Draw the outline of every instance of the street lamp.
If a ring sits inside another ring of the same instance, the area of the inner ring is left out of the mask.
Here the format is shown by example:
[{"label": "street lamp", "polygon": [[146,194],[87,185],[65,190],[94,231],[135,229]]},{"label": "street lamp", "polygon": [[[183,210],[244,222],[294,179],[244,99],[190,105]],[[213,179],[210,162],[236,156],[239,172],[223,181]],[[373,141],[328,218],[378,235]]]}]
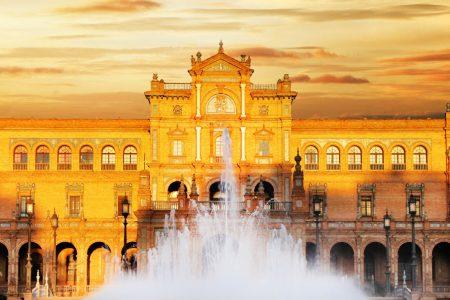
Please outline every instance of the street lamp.
[{"label": "street lamp", "polygon": [[385,286],[386,292],[386,296],[390,295],[391,291],[390,290],[390,278],[391,274],[390,267],[391,269],[390,262],[390,236],[391,218],[389,215],[387,210],[386,209],[386,213],[383,218],[383,225],[386,232],[386,274],[386,288]]},{"label": "street lamp", "polygon": [[57,275],[57,258],[56,239],[56,232],[59,226],[59,221],[58,216],[54,208],[54,213],[51,218],[50,220],[51,222],[51,226],[53,230],[53,256],[54,257],[53,262],[53,275],[54,273],[53,280],[53,284],[54,292],[56,295]]},{"label": "street lamp", "polygon": [[[125,252],[126,251],[127,239],[127,217],[129,216],[130,210],[130,204],[126,195],[125,195],[124,199],[123,199],[121,204],[122,206],[122,215],[124,218],[123,225],[124,223],[124,244],[123,248]],[[127,254],[125,253],[124,253],[122,258],[123,260],[123,264],[124,270],[126,270],[127,264],[125,255]]]},{"label": "street lamp", "polygon": [[316,258],[315,256],[316,265],[318,268],[320,261],[320,248],[319,243],[320,245],[319,234],[319,218],[322,213],[322,199],[323,198],[318,195],[314,195],[313,198],[313,212],[315,219],[315,225],[316,233],[315,231],[316,237]]},{"label": "street lamp", "polygon": [[28,218],[28,249],[27,254],[26,275],[26,291],[27,293],[31,293],[31,271],[32,267],[31,260],[31,224],[32,218],[34,214],[34,203],[30,196],[26,202],[26,211]]},{"label": "street lamp", "polygon": [[412,233],[412,240],[411,257],[412,279],[412,290],[416,290],[416,268],[417,264],[416,259],[416,255],[415,234],[415,217],[417,210],[415,197],[411,194],[409,198],[408,204],[410,217],[411,217]]}]

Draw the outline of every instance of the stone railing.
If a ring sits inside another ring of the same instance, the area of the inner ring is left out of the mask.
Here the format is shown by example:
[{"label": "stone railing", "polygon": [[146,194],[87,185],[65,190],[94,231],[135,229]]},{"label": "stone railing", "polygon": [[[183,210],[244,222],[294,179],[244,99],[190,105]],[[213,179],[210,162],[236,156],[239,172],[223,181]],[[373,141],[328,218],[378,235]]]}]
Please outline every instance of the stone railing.
[{"label": "stone railing", "polygon": [[68,285],[64,285],[62,286],[57,286],[56,289],[56,296],[61,297],[71,297],[77,295],[77,286]]},{"label": "stone railing", "polygon": [[174,209],[177,210],[178,208],[178,202],[166,201],[152,201],[150,206],[151,210],[170,210]]},{"label": "stone railing", "polygon": [[164,83],[164,89],[167,90],[190,90],[191,88],[191,83]]},{"label": "stone railing", "polygon": [[449,293],[450,295],[450,285],[434,285],[433,288],[433,292],[436,293]]},{"label": "stone railing", "polygon": [[252,84],[251,87],[252,90],[277,90],[277,84]]}]

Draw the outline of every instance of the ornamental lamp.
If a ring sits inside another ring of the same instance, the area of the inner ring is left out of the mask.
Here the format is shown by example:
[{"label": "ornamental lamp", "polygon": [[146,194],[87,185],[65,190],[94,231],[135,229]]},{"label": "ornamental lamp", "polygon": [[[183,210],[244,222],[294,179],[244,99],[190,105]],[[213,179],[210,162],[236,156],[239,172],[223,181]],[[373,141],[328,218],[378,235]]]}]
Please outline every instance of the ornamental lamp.
[{"label": "ornamental lamp", "polygon": [[122,201],[122,216],[125,218],[127,218],[130,212],[129,209],[130,211],[130,204],[126,195]]},{"label": "ornamental lamp", "polygon": [[384,229],[389,230],[390,230],[391,222],[391,218],[386,210],[386,213],[383,218],[383,221]]},{"label": "ornamental lamp", "polygon": [[26,204],[26,212],[29,217],[32,217],[34,213],[34,203],[32,199],[30,198],[28,198]]},{"label": "ornamental lamp", "polygon": [[55,230],[59,227],[59,223],[58,214],[57,216],[55,209],[54,212],[51,218],[51,225],[54,230]]},{"label": "ornamental lamp", "polygon": [[322,204],[321,206],[322,198],[320,196],[316,195],[314,195],[313,198],[313,212],[315,216],[319,216],[321,214],[322,210]]},{"label": "ornamental lamp", "polygon": [[408,207],[409,205],[409,212],[412,217],[414,217],[416,214],[416,209],[417,209],[416,205],[416,201],[415,197],[411,194],[409,198]]}]

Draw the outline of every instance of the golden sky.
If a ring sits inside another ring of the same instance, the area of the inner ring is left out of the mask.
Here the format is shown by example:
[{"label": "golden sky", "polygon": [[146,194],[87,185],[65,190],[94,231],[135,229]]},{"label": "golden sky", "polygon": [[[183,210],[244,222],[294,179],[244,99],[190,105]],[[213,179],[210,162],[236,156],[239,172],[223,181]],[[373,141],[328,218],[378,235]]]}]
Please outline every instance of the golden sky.
[{"label": "golden sky", "polygon": [[147,90],[153,73],[158,73],[165,81],[180,82],[189,81],[190,55],[200,50],[204,58],[217,52],[218,40],[223,40],[226,53],[236,57],[243,53],[251,56],[254,70],[253,83],[273,83],[285,73],[289,73],[299,94],[294,104],[294,118],[324,118],[390,115],[419,115],[436,116],[443,113],[445,103],[450,100],[450,1],[329,0],[245,0],[237,1],[191,0],[187,1],[161,0],[88,0],[68,1],[0,0],[0,117],[70,118],[148,118],[148,104],[142,93]]}]

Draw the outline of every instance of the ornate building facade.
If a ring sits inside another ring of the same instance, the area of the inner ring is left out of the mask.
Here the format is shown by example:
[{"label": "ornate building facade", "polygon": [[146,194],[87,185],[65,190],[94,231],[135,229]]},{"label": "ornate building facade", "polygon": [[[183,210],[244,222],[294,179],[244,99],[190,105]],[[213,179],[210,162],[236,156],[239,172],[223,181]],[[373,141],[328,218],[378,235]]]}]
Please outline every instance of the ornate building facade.
[{"label": "ornate building facade", "polygon": [[[238,59],[227,56],[221,44],[217,54],[203,60],[200,52],[191,57],[190,83],[168,83],[154,74],[145,96],[149,103],[150,120],[30,120],[0,119],[0,184],[1,192],[0,227],[0,293],[18,295],[23,291],[26,280],[27,226],[26,202],[34,202],[35,210],[31,224],[32,282],[36,282],[37,271],[53,277],[53,260],[56,252],[56,292],[61,295],[83,294],[101,285],[117,265],[114,261],[124,253],[131,252],[138,257],[138,267],[145,265],[145,251],[155,245],[158,231],[163,227],[164,217],[171,209],[175,209],[177,218],[184,220],[195,215],[188,199],[208,205],[221,201],[220,174],[223,167],[223,129],[228,128],[232,145],[232,160],[243,210],[250,211],[257,205],[267,205],[274,228],[284,224],[294,236],[303,239],[303,249],[308,261],[315,255],[316,244],[312,202],[314,196],[321,199],[319,251],[323,268],[353,276],[382,294],[385,280],[386,240],[382,220],[387,210],[392,219],[390,239],[391,285],[410,284],[411,224],[407,205],[411,195],[416,200],[418,210],[416,218],[419,290],[429,295],[450,295],[450,228],[447,125],[448,115],[443,119],[335,120],[293,120],[290,107],[298,95],[292,88],[287,74],[273,84],[252,84],[251,58],[243,55]],[[126,196],[131,202],[132,212],[128,219],[128,243],[124,247],[121,203]],[[53,211],[59,215],[55,250],[51,222]]]}]

